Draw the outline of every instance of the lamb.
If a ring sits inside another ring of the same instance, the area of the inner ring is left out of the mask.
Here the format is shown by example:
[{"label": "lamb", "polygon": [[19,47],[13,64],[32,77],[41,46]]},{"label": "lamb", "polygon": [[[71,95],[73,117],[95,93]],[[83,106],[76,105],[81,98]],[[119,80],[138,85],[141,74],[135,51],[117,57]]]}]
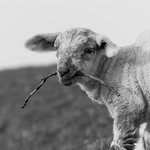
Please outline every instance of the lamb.
[{"label": "lamb", "polygon": [[[29,39],[25,44],[30,50],[43,52],[46,51],[53,51],[57,50],[57,56],[58,60],[57,65],[57,72],[59,79],[60,83],[65,86],[69,86],[74,84],[78,84],[87,94],[91,99],[96,101],[100,104],[104,104],[108,109],[111,115],[114,120],[113,129],[114,137],[113,135],[113,140],[110,146],[112,150],[147,150],[150,137],[147,128],[148,123],[150,88],[150,47],[149,49],[150,42],[150,38],[143,39],[143,35],[133,44],[128,46],[120,47],[113,43],[110,39],[103,35],[94,32],[88,29],[80,28],[74,28],[61,33],[39,34]],[[91,75],[99,78],[105,81],[112,86],[119,92],[121,96],[117,97],[114,93],[110,93],[108,89],[96,81],[79,75],[79,71],[80,72]]]}]

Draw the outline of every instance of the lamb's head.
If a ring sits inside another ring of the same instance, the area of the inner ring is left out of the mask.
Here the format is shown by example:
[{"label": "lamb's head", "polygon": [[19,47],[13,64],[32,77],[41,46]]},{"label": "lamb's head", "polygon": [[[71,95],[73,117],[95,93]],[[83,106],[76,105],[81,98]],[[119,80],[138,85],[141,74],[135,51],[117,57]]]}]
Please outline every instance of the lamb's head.
[{"label": "lamb's head", "polygon": [[101,58],[104,57],[111,57],[115,55],[117,51],[116,45],[111,42],[108,38],[99,34],[95,33],[90,30],[81,28],[75,28],[61,33],[43,34],[39,34],[33,37],[26,42],[26,47],[27,47],[32,50],[37,51],[48,51],[57,50],[57,59],[58,57],[57,70],[58,74],[60,83],[64,85],[70,85],[74,83],[79,82],[83,79],[82,78],[79,74],[79,72],[85,73],[87,74],[94,75],[96,71]]}]

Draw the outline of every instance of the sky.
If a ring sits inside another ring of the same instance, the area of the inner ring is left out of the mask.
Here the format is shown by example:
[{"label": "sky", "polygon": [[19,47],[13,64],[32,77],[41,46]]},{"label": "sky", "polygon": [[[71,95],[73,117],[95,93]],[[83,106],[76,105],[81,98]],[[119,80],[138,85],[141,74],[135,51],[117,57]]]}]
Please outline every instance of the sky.
[{"label": "sky", "polygon": [[88,28],[96,32],[98,32],[107,36],[115,43],[120,46],[127,45],[133,43],[138,35],[142,32],[146,30],[150,30],[150,0],[12,0],[14,1],[6,0],[0,0],[0,42],[1,40],[0,49],[0,70],[7,69],[29,66],[35,66],[48,65],[56,62],[56,52],[42,53],[37,53],[27,50],[24,46],[25,41],[32,36],[41,33],[47,33],[62,32],[73,27],[81,27]]}]

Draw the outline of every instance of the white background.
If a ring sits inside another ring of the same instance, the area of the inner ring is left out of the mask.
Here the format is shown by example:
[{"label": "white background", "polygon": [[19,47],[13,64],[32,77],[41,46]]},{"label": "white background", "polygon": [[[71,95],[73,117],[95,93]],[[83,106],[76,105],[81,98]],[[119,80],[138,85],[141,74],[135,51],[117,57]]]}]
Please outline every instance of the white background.
[{"label": "white background", "polygon": [[25,40],[32,36],[38,33],[55,32],[67,30],[68,28],[75,27],[83,27],[91,29],[94,31],[107,35],[114,42],[119,45],[127,45],[133,43],[139,33],[150,28],[150,0],[0,0],[0,69],[13,68],[20,67],[28,65],[39,65],[48,64],[56,62],[55,53],[51,53],[41,54],[31,52],[24,48],[24,44]]}]

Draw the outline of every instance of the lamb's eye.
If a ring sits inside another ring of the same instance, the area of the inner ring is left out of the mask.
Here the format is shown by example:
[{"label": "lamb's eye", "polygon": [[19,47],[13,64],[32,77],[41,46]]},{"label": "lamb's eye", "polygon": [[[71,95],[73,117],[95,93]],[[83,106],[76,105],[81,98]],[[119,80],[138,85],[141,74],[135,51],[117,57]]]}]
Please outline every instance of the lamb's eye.
[{"label": "lamb's eye", "polygon": [[84,49],[85,53],[88,54],[92,54],[94,51],[95,50],[91,48],[88,48]]}]

